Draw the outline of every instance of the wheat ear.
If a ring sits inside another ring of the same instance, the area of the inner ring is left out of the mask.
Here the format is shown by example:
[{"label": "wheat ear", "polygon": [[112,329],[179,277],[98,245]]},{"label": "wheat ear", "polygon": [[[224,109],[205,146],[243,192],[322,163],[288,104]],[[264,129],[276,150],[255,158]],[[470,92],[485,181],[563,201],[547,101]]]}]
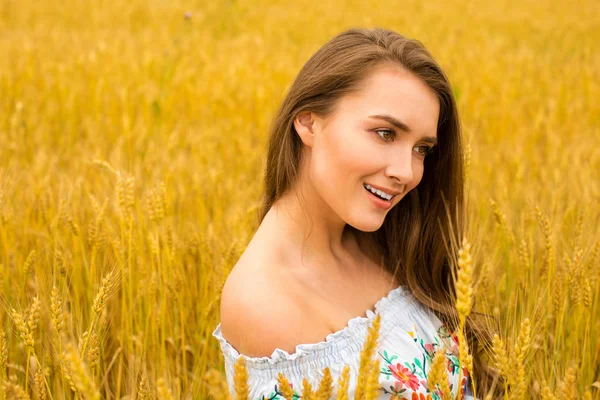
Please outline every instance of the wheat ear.
[{"label": "wheat ear", "polygon": [[345,365],[344,369],[338,378],[338,387],[336,396],[336,400],[349,400],[348,389],[349,387],[350,369],[349,365]]},{"label": "wheat ear", "polygon": [[354,400],[364,399],[365,395],[366,384],[368,379],[371,365],[371,361],[377,345],[381,320],[380,314],[377,314],[373,322],[368,331],[368,335],[360,355],[360,363],[356,390]]},{"label": "wheat ear", "polygon": [[236,362],[234,369],[234,382],[235,396],[236,400],[248,400],[249,398],[248,373],[246,367],[246,361],[244,356],[240,356]]},{"label": "wheat ear", "polygon": [[323,369],[323,377],[320,382],[319,387],[316,394],[316,400],[329,400],[331,396],[333,388],[332,387],[333,381],[330,369],[327,367]]},{"label": "wheat ear", "polygon": [[278,376],[278,380],[280,387],[280,391],[283,396],[286,400],[293,400],[293,396],[294,392],[289,382],[285,376],[281,373],[279,373]]},{"label": "wheat ear", "polygon": [[439,386],[442,395],[442,399],[447,400],[451,400],[452,397],[448,381],[448,377],[446,371],[446,366],[447,362],[444,349],[436,351],[428,375],[427,384],[431,393],[435,391],[436,386]]}]

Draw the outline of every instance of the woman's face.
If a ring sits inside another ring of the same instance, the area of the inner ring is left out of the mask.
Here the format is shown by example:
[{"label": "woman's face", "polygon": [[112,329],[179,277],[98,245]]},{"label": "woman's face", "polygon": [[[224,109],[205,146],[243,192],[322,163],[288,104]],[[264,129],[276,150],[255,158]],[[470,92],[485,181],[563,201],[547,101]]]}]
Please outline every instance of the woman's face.
[{"label": "woman's face", "polygon": [[[361,231],[374,231],[380,228],[389,210],[400,202],[408,192],[418,185],[423,175],[426,153],[436,143],[439,102],[433,90],[411,73],[394,65],[385,64],[379,67],[362,82],[359,91],[340,99],[333,114],[326,121],[313,114],[313,131],[309,138],[303,137],[303,141],[310,146],[309,177],[311,184],[331,210],[347,223]],[[366,187],[370,185],[394,196],[389,200],[381,200]],[[296,119],[296,128],[300,128]]]}]

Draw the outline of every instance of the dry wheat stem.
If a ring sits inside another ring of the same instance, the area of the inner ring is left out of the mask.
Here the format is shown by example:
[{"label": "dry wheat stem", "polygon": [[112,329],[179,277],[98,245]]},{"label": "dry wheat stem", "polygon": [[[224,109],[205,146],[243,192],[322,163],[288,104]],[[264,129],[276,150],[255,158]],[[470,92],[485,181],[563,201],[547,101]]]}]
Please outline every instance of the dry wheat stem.
[{"label": "dry wheat stem", "polygon": [[[278,374],[278,378],[279,388],[281,393],[286,400],[293,400],[293,396],[294,392],[287,378],[281,373]],[[237,397],[236,400],[238,400]]]},{"label": "dry wheat stem", "polygon": [[338,379],[338,387],[336,396],[336,400],[349,400],[348,389],[349,385],[350,371],[350,367],[346,364]]},{"label": "dry wheat stem", "polygon": [[249,400],[249,387],[247,382],[248,380],[248,373],[246,367],[246,361],[244,356],[240,356],[236,362],[234,370],[234,380],[235,396],[235,400]]},{"label": "dry wheat stem", "polygon": [[316,395],[316,400],[329,400],[331,396],[333,388],[333,381],[330,369],[331,368],[327,367],[323,369],[323,377],[319,385]]},{"label": "dry wheat stem", "polygon": [[355,395],[355,400],[364,398],[365,394],[365,388],[369,375],[372,359],[376,349],[379,336],[379,332],[381,320],[381,315],[377,314],[368,330],[368,334],[363,349],[360,354],[359,375],[357,379],[357,383]]}]

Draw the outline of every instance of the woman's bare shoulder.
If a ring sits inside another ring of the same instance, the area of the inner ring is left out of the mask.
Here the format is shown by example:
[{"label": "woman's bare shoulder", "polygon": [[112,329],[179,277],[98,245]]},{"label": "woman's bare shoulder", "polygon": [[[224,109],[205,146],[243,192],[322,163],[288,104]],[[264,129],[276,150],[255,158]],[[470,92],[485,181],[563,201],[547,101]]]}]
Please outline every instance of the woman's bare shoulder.
[{"label": "woman's bare shoulder", "polygon": [[315,324],[306,323],[312,319],[310,313],[302,299],[302,288],[293,278],[285,279],[284,265],[274,265],[277,261],[264,256],[250,260],[246,258],[240,260],[229,275],[222,291],[220,308],[222,334],[233,347],[240,353],[250,357],[259,357],[270,356],[276,347],[293,353],[297,344],[321,341],[323,333],[314,328]]}]

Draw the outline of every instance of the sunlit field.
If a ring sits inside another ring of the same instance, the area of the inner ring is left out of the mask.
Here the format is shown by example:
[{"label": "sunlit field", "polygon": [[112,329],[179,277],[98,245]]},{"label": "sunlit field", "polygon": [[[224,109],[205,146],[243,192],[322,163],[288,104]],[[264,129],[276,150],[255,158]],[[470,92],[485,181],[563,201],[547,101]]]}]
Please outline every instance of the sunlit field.
[{"label": "sunlit field", "polygon": [[500,337],[488,355],[510,384],[509,399],[600,399],[600,122],[600,2],[591,0],[574,3],[555,1],[404,1],[262,2],[253,0],[215,2],[137,1],[62,1],[0,0],[0,399],[200,399],[224,397],[224,372],[218,342],[210,336],[219,321],[219,295],[224,281],[256,229],[268,128],[273,114],[304,62],[326,41],[347,28],[381,26],[421,40],[449,75],[456,95],[467,146],[469,225],[467,237],[472,246],[474,309],[498,317]]}]

